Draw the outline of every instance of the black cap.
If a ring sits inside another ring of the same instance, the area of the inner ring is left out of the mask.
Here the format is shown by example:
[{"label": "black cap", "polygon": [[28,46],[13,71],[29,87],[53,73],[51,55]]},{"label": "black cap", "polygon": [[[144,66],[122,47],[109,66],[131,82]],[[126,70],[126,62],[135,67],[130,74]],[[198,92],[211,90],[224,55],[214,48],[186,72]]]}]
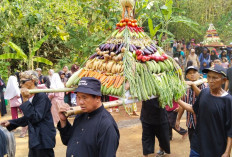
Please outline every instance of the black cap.
[{"label": "black cap", "polygon": [[217,64],[215,64],[214,67],[208,68],[202,70],[203,73],[209,73],[207,72],[211,71],[221,74],[226,77],[226,69],[221,66]]},{"label": "black cap", "polygon": [[186,68],[185,74],[187,74],[189,70],[194,69],[192,70],[198,71],[198,68],[194,66],[190,66]]},{"label": "black cap", "polygon": [[92,77],[85,77],[81,78],[81,79],[78,85],[78,88],[76,88],[75,92],[79,92],[89,94],[98,96],[102,96],[101,91],[101,82],[99,80]]}]

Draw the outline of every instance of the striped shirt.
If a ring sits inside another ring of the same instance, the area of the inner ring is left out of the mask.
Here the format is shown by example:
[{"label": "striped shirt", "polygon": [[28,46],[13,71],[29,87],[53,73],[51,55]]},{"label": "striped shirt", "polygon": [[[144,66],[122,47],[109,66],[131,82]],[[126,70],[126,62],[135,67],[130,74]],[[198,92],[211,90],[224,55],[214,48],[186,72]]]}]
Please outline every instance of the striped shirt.
[{"label": "striped shirt", "polygon": [[[186,95],[184,96],[183,101],[191,105],[194,105],[195,101],[196,101],[197,97],[195,94],[194,90],[192,88],[188,88],[190,89],[187,89]],[[194,128],[195,130],[196,124],[196,119],[197,119],[195,114],[192,113],[187,111],[186,114],[187,112],[186,119],[186,126],[189,128]],[[204,84],[202,84],[197,87],[201,90],[205,88],[206,88]]]}]

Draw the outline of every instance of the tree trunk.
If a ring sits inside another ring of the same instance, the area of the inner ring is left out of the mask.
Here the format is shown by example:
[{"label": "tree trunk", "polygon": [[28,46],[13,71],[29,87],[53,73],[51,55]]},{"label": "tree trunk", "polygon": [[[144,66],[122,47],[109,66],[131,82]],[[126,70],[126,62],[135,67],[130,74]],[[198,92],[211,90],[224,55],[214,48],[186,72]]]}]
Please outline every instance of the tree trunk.
[{"label": "tree trunk", "polygon": [[31,55],[31,50],[32,52],[31,48],[31,44],[29,40],[28,42],[29,53],[28,56],[28,70],[33,70],[33,61]]}]

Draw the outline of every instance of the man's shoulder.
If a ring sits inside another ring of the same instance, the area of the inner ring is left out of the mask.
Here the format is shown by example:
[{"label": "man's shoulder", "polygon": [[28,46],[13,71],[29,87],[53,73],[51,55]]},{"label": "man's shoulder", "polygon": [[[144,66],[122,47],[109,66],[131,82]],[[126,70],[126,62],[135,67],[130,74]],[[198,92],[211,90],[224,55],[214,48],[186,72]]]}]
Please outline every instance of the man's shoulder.
[{"label": "man's shoulder", "polygon": [[228,92],[226,96],[224,96],[224,98],[229,100],[229,101],[232,106],[232,94],[231,96]]},{"label": "man's shoulder", "polygon": [[210,91],[209,88],[205,88],[203,89],[202,89],[199,96],[203,97],[201,96],[204,95],[203,98],[208,98],[204,96],[211,93],[208,91]]},{"label": "man's shoulder", "polygon": [[33,99],[33,100],[36,99],[44,99],[48,98],[47,94],[43,92],[41,93],[36,93]]},{"label": "man's shoulder", "polygon": [[101,123],[104,125],[111,125],[114,124],[112,125],[116,124],[116,123],[112,115],[105,109],[103,109],[101,116],[102,116],[101,119]]},{"label": "man's shoulder", "polygon": [[48,96],[45,94],[47,93],[42,92],[40,93],[36,93],[35,96],[40,97]]}]

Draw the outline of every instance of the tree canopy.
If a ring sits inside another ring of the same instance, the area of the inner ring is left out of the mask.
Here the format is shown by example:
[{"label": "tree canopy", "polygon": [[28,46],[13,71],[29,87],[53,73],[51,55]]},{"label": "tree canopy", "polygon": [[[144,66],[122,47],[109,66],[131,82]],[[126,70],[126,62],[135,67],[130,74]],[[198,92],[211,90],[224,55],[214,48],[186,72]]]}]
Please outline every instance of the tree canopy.
[{"label": "tree canopy", "polygon": [[[115,28],[116,23],[121,19],[121,7],[118,0],[110,0],[106,1],[98,0],[69,0],[65,1],[61,0],[2,0],[0,3],[0,54],[6,54],[3,62],[10,63],[11,72],[24,70],[42,66],[45,70],[49,68],[54,68],[58,69],[65,65],[70,65],[76,63],[80,66],[95,50],[96,46],[103,42],[107,37]],[[218,31],[221,38],[227,44],[231,42],[232,32],[232,11],[231,9],[232,1],[224,0],[140,0],[136,0],[135,16],[138,20],[138,24],[144,27],[145,31],[152,36],[161,36],[166,33],[169,38],[183,38],[187,41],[193,38],[198,42],[202,41],[209,23],[213,23]]]}]

